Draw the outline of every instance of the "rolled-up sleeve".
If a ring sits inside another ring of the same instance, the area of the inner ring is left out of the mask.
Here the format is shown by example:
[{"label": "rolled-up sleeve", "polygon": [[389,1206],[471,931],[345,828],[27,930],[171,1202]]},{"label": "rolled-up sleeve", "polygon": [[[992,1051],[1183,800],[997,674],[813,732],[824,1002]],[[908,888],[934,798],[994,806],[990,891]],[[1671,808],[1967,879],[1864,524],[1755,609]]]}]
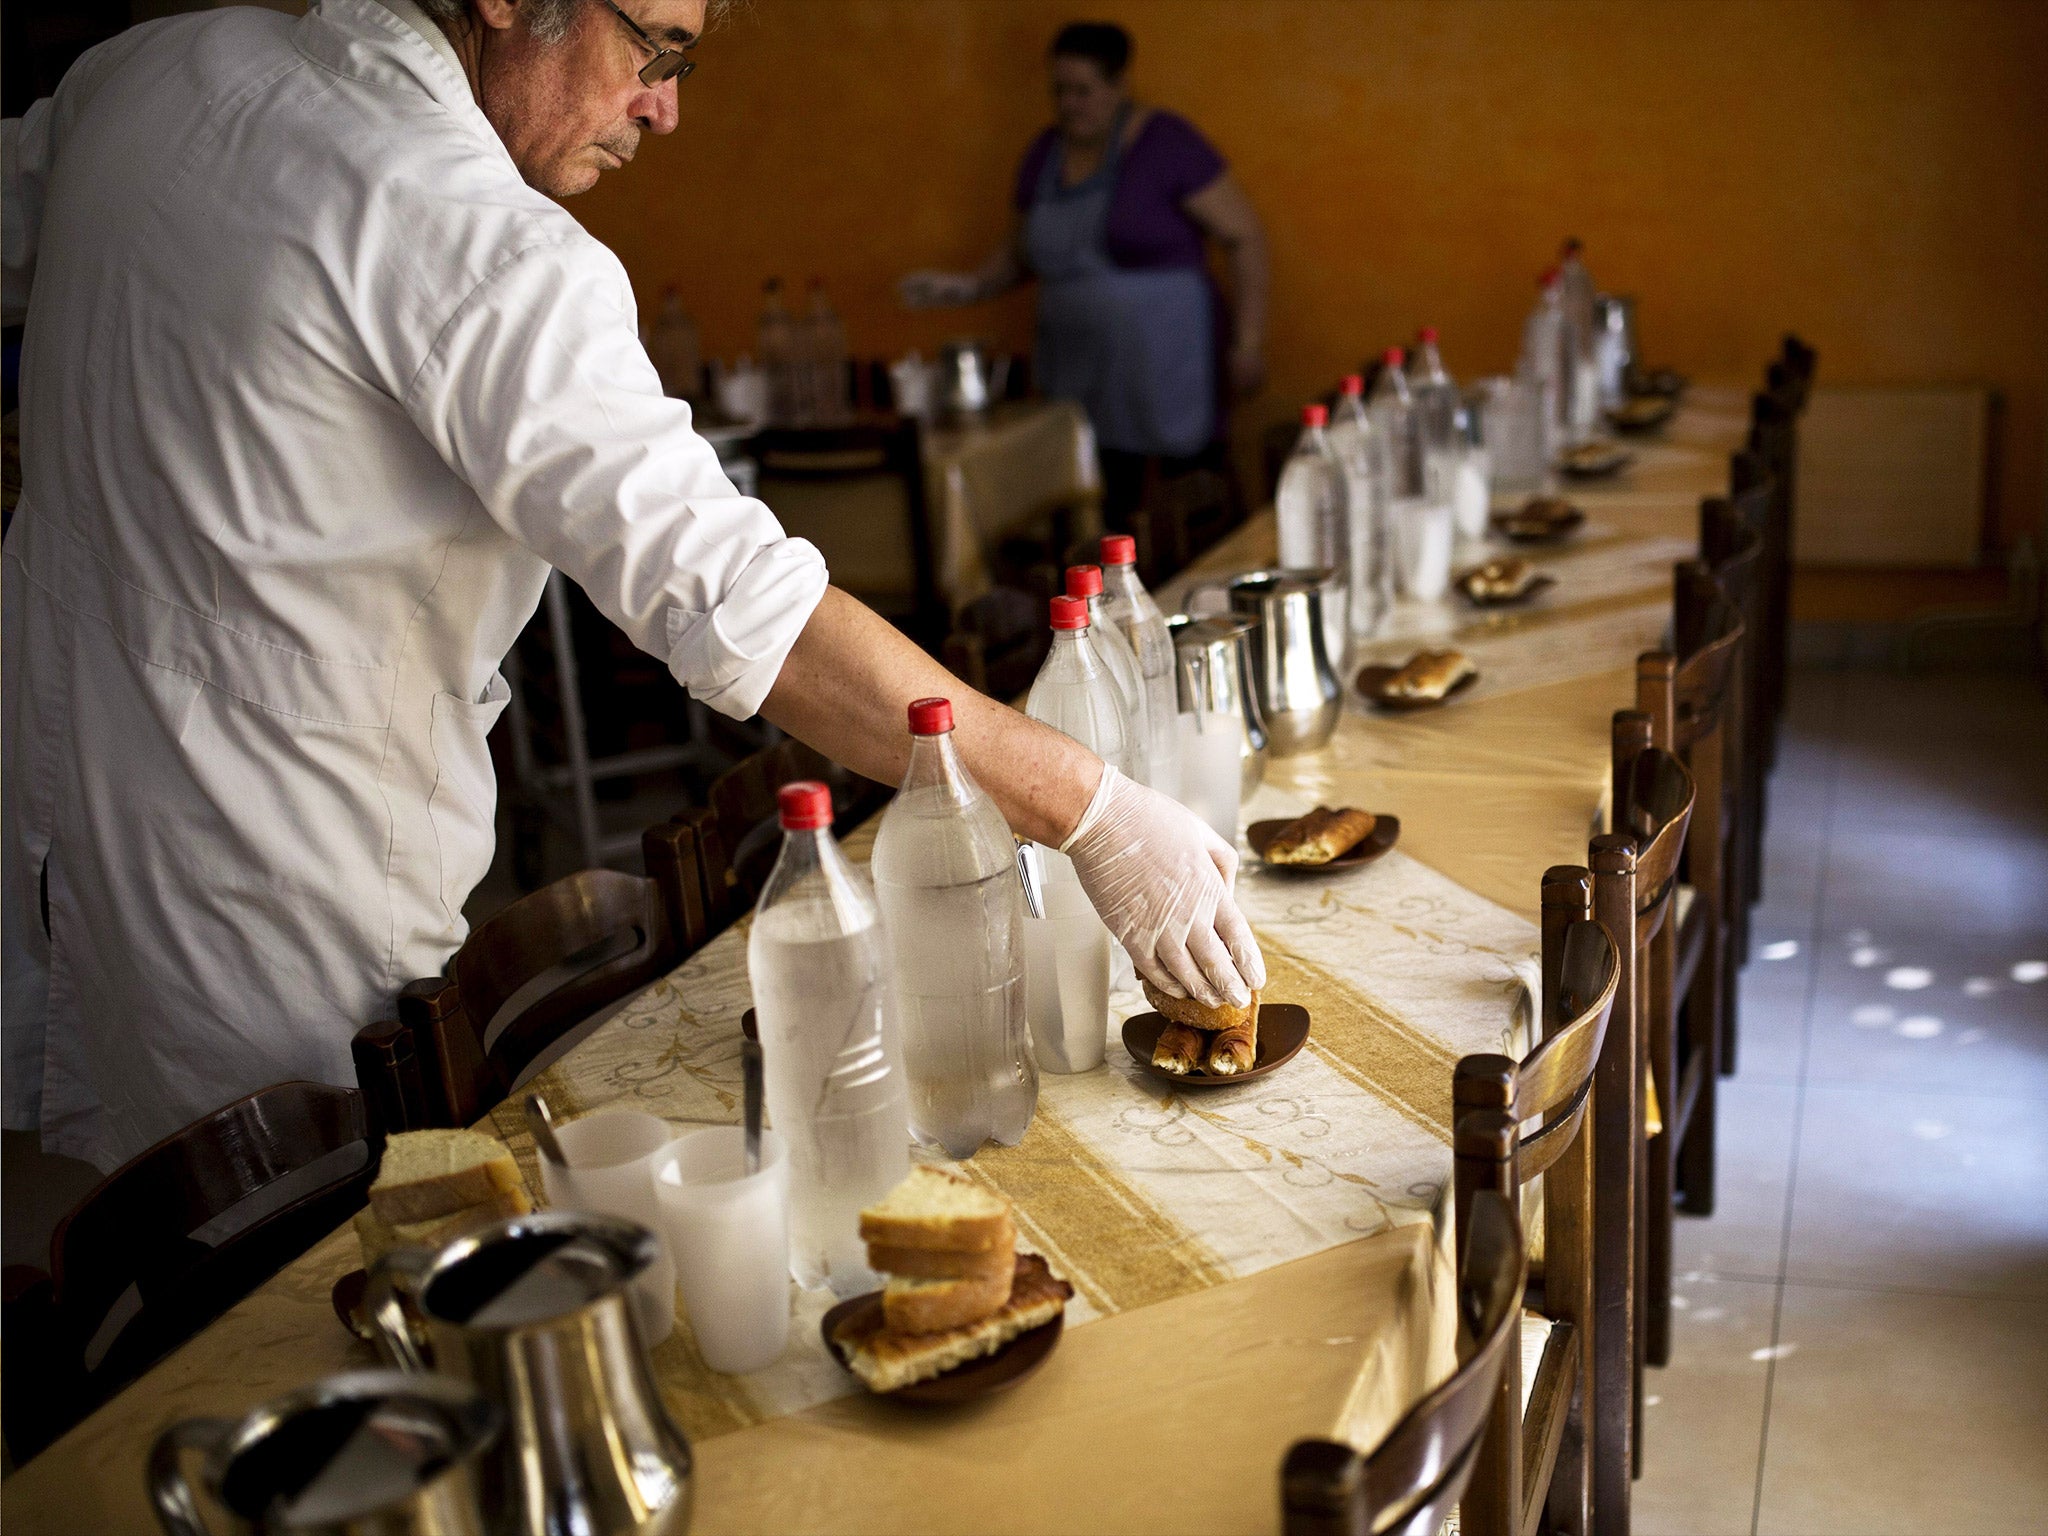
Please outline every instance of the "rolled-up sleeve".
[{"label": "rolled-up sleeve", "polygon": [[467,296],[444,325],[406,395],[405,407],[501,528],[579,584],[599,608],[643,649],[662,658],[690,694],[735,719],[757,712],[828,583],[825,562],[813,544],[787,537],[765,503],[738,494],[708,444],[692,430],[689,406],[666,397],[638,338],[630,288],[615,258],[593,241],[551,241],[513,256]]}]

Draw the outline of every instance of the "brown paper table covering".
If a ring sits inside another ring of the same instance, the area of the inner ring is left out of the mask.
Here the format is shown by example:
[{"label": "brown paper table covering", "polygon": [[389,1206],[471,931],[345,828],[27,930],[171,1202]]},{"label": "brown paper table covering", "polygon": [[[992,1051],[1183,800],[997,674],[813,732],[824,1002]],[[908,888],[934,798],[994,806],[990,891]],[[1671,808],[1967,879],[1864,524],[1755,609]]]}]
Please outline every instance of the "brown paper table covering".
[{"label": "brown paper table covering", "polygon": [[1099,477],[1092,428],[1080,407],[1072,402],[1040,400],[999,405],[983,421],[931,427],[925,432],[923,450],[936,579],[940,591],[954,611],[989,590],[987,555],[1002,537],[1056,505],[1076,505],[1086,514],[1073,531],[1077,539],[1094,533]]},{"label": "brown paper table covering", "polygon": [[[1025,1236],[1075,1275],[1081,1294],[1069,1334],[1041,1377],[1006,1398],[965,1414],[934,1418],[851,1395],[815,1401],[843,1384],[815,1346],[790,1369],[735,1383],[701,1368],[683,1325],[655,1354],[663,1395],[697,1442],[701,1472],[696,1521],[700,1530],[1268,1530],[1276,1523],[1273,1476],[1285,1444],[1310,1432],[1371,1444],[1450,1361],[1444,1254],[1432,1221],[1448,1169],[1448,1075],[1458,1053],[1501,1047],[1528,952],[1541,869],[1580,858],[1604,796],[1608,713],[1630,699],[1632,650],[1597,671],[1399,719],[1348,712],[1330,750],[1274,765],[1248,814],[1335,799],[1402,816],[1401,851],[1351,876],[1307,883],[1248,873],[1242,897],[1267,947],[1273,997],[1305,1001],[1318,1021],[1312,1050],[1275,1078],[1198,1100],[1139,1083],[1114,1044],[1109,1071],[1047,1082],[1041,1116],[1020,1148],[987,1150],[968,1167],[1018,1199]],[[357,1257],[346,1229],[317,1247],[9,1480],[0,1501],[10,1529],[148,1531],[141,1471],[149,1440],[174,1417],[238,1409],[369,1356],[333,1323],[326,1289]],[[736,1019],[746,997],[743,924],[644,993],[547,1073],[542,1088],[570,1114],[623,1102],[693,1122],[736,1117]],[[1646,538],[1683,535],[1692,509],[1619,485],[1587,509]],[[1210,572],[1245,568],[1271,552],[1270,518],[1256,520],[1203,563]],[[1252,1229],[1204,1220],[1203,1206],[1236,1183],[1263,1188],[1263,1199],[1228,1201]],[[1725,442],[1693,452],[1694,499],[1723,485]],[[532,1153],[510,1114],[497,1121],[530,1170]],[[814,1338],[813,1301],[794,1325],[799,1346]],[[1190,1440],[1189,1424],[1231,1427]]]}]

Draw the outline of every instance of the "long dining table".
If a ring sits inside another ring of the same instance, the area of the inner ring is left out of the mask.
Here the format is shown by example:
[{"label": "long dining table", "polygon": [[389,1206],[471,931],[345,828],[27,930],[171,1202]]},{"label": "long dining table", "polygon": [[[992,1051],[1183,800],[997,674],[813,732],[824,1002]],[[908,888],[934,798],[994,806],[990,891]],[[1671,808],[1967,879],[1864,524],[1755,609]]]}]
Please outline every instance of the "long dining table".
[{"label": "long dining table", "polygon": [[[1015,1201],[1021,1245],[1041,1251],[1076,1289],[1063,1339],[1039,1373],[1007,1393],[955,1410],[918,1409],[865,1395],[824,1351],[816,1324],[830,1298],[792,1289],[792,1344],[776,1367],[743,1379],[717,1375],[698,1358],[685,1317],[652,1355],[662,1397],[694,1443],[696,1531],[1265,1532],[1278,1527],[1277,1466],[1294,1439],[1323,1435],[1370,1448],[1452,1363],[1454,1333],[1445,1227],[1452,1067],[1463,1053],[1513,1048],[1537,949],[1538,882],[1549,865],[1580,863],[1606,809],[1611,712],[1633,704],[1633,658],[1661,641],[1670,617],[1672,564],[1695,551],[1699,499],[1727,491],[1728,456],[1748,427],[1740,390],[1695,387],[1676,419],[1615,478],[1565,487],[1588,517],[1575,540],[1530,553],[1557,583],[1524,608],[1474,611],[1459,601],[1401,610],[1367,659],[1392,659],[1444,635],[1479,663],[1480,682],[1439,709],[1391,717],[1349,698],[1334,739],[1315,754],[1271,761],[1242,821],[1346,803],[1400,818],[1398,846],[1364,869],[1303,877],[1245,867],[1238,891],[1268,958],[1267,1001],[1305,1004],[1314,1022],[1308,1048],[1273,1076],[1227,1089],[1177,1091],[1138,1070],[1112,1022],[1104,1068],[1042,1079],[1039,1115],[1017,1148],[986,1148],[963,1169]],[[143,1466],[159,1431],[187,1415],[231,1415],[325,1373],[374,1363],[330,1310],[331,1284],[360,1260],[347,1227],[292,1264],[5,1481],[0,1510],[11,1536],[153,1530]],[[748,1002],[744,919],[626,1005],[536,1080],[561,1116],[630,1105],[690,1126],[737,1119],[739,1016]],[[1271,512],[1255,517],[1161,595],[1171,605],[1197,580],[1270,564],[1275,545]],[[486,1124],[512,1146],[537,1191],[534,1151],[515,1112],[502,1105]],[[1116,1018],[1145,1005],[1131,992],[1116,996]],[[848,842],[864,858],[872,828]]]}]

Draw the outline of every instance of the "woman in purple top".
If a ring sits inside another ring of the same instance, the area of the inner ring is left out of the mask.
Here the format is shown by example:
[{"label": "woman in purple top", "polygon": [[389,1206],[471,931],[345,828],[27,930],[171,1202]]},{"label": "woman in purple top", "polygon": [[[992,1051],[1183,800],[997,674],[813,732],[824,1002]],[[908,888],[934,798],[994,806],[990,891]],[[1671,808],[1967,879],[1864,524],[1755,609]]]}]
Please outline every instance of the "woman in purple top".
[{"label": "woman in purple top", "polygon": [[[1216,150],[1185,118],[1131,101],[1124,84],[1132,46],[1124,29],[1108,23],[1075,23],[1060,31],[1050,53],[1056,124],[1039,135],[1022,158],[1015,189],[1016,224],[1006,246],[973,273],[919,272],[904,279],[903,298],[916,307],[986,302],[1034,276],[1040,282],[1034,367],[1043,393],[1080,402],[1093,423],[1104,468],[1106,511],[1120,523],[1136,504],[1147,461],[1213,460],[1224,437],[1224,402],[1252,394],[1262,380],[1268,269],[1263,232],[1251,204]],[[1227,312],[1206,265],[1206,240],[1222,246],[1232,273],[1234,309]]]}]

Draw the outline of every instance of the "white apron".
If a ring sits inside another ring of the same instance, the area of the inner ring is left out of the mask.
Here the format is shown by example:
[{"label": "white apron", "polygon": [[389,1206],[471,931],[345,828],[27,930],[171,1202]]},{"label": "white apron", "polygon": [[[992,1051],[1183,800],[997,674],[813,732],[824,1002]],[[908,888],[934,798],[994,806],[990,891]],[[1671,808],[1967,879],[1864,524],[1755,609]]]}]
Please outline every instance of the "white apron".
[{"label": "white apron", "polygon": [[412,977],[436,973],[466,933],[460,907],[491,861],[495,784],[484,737],[508,698],[496,666],[536,606],[548,565],[560,567],[699,698],[736,717],[756,711],[827,581],[821,557],[733,488],[642,352],[626,273],[563,209],[525,186],[452,62],[375,0],[329,0],[300,21],[264,10],[219,10],[139,27],[84,56],[52,98],[5,127],[5,305],[9,324],[26,315],[21,383],[24,495],[4,548],[4,870],[4,1122],[106,1169],[233,1097],[287,1078],[352,1083],[349,1039]]}]

